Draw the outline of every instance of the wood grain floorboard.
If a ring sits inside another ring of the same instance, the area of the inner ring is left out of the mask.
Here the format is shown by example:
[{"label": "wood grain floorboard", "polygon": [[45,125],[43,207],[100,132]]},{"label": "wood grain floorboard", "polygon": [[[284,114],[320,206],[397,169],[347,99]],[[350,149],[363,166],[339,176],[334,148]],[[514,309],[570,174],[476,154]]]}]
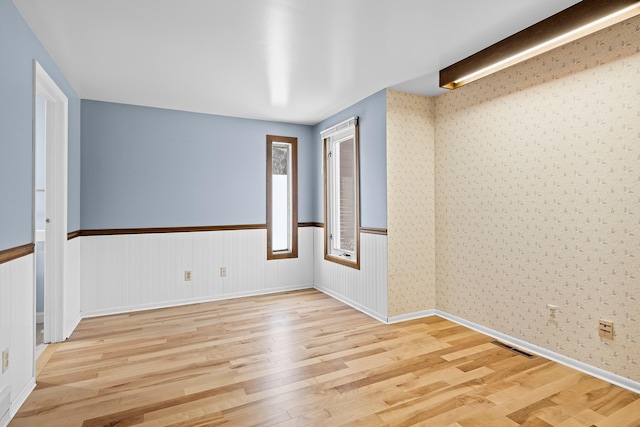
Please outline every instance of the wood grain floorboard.
[{"label": "wood grain floorboard", "polygon": [[640,395],[539,357],[527,358],[492,343],[493,339],[436,316],[389,325],[385,325],[317,291],[307,290],[84,319],[68,341],[48,347],[37,363],[37,386],[12,421],[9,427],[96,427],[303,426],[323,426],[536,427],[640,427]]}]

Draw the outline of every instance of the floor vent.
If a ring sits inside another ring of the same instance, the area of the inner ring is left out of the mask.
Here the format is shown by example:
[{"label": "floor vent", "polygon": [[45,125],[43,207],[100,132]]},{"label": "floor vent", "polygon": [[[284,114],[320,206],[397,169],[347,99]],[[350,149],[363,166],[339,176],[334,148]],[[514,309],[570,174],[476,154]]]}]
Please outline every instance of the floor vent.
[{"label": "floor vent", "polygon": [[497,341],[493,341],[492,344],[493,344],[508,350],[525,357],[528,358],[532,358],[536,356],[519,349],[504,343]]}]

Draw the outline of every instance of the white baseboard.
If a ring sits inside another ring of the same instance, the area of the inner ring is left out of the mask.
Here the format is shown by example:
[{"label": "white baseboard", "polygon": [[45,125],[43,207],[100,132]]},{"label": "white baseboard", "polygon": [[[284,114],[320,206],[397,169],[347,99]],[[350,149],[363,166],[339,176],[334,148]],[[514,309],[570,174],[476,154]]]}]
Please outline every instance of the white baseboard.
[{"label": "white baseboard", "polygon": [[[321,286],[308,284],[282,287],[264,290],[195,298],[186,300],[157,303],[90,311],[82,313],[73,325],[72,331],[80,320],[84,318],[161,308],[243,297],[314,288],[342,302],[383,323],[390,324],[432,316],[436,315],[496,339],[513,346],[556,362],[634,392],[640,394],[640,383],[571,358],[494,330],[451,314],[436,309],[432,309],[396,316],[388,317],[367,308],[360,304]],[[22,404],[35,385],[35,380],[32,387],[22,399]],[[14,410],[12,404],[12,415]]]},{"label": "white baseboard", "polygon": [[296,290],[309,289],[314,287],[311,283],[304,285],[293,285],[254,291],[241,292],[212,296],[208,296],[172,301],[166,301],[162,302],[104,309],[87,311],[82,313],[82,318],[86,318],[117,314],[171,307],[207,302],[262,295]]},{"label": "white baseboard", "polygon": [[368,308],[337,293],[321,286],[315,285],[314,288],[356,309],[383,323],[387,323],[387,316],[381,314],[369,309]]},{"label": "white baseboard", "polygon": [[[424,311],[389,317],[386,321],[376,316],[371,316],[377,319],[389,324],[401,322],[436,315],[501,341],[505,343],[553,361],[634,392],[640,394],[640,383],[619,375],[604,370],[538,346],[467,320],[457,316],[435,309],[431,309]],[[354,305],[344,301],[339,297],[326,292],[331,296],[357,308],[362,311],[362,309]]]},{"label": "white baseboard", "polygon": [[10,418],[14,417],[20,408],[25,402],[33,390],[35,389],[36,385],[35,377],[31,377],[27,383],[14,399],[11,404],[10,413]]},{"label": "white baseboard", "polygon": [[69,338],[82,319],[83,318],[82,313],[78,313],[74,319],[72,321],[65,331],[64,338],[65,339]]},{"label": "white baseboard", "polygon": [[510,336],[448,313],[436,309],[434,314],[441,317],[497,339],[505,343],[569,367],[603,380],[631,391],[640,394],[640,383],[636,382],[632,380],[590,365],[527,342]]},{"label": "white baseboard", "polygon": [[37,312],[36,315],[36,324],[40,323],[44,323],[44,312]]},{"label": "white baseboard", "polygon": [[388,317],[386,324],[390,324],[407,321],[427,317],[432,316],[436,314],[436,309],[430,309],[422,311],[406,314],[396,316]]}]

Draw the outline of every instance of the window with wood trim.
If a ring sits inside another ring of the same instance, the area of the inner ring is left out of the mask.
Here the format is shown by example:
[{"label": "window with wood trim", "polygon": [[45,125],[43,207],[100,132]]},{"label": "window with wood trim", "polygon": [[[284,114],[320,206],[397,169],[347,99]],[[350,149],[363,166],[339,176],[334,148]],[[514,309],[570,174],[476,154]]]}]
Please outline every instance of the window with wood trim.
[{"label": "window with wood trim", "polygon": [[266,178],[267,184],[267,259],[297,258],[298,254],[297,171],[297,138],[267,135],[267,163],[266,168],[267,174]]},{"label": "window with wood trim", "polygon": [[359,236],[360,223],[359,202],[359,173],[358,118],[354,117],[331,128],[321,132],[324,144],[325,207],[325,259],[358,269],[360,265]]}]

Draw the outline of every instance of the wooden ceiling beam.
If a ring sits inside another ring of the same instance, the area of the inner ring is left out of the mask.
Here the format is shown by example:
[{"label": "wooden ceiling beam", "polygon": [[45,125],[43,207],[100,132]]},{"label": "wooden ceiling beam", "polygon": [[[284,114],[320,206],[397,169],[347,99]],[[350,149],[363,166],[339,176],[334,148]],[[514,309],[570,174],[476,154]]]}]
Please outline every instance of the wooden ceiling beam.
[{"label": "wooden ceiling beam", "polygon": [[634,15],[640,13],[640,0],[584,0],[572,6],[498,42],[450,66],[440,70],[440,87],[453,89],[551,49],[559,45],[554,45],[531,55],[524,55],[516,60],[508,61],[502,66],[469,78],[465,78],[481,70],[485,70],[493,65],[554,39],[592,23],[600,19],[635,5],[636,9],[603,26],[595,26],[591,31],[563,41],[560,44],[564,44]]}]

